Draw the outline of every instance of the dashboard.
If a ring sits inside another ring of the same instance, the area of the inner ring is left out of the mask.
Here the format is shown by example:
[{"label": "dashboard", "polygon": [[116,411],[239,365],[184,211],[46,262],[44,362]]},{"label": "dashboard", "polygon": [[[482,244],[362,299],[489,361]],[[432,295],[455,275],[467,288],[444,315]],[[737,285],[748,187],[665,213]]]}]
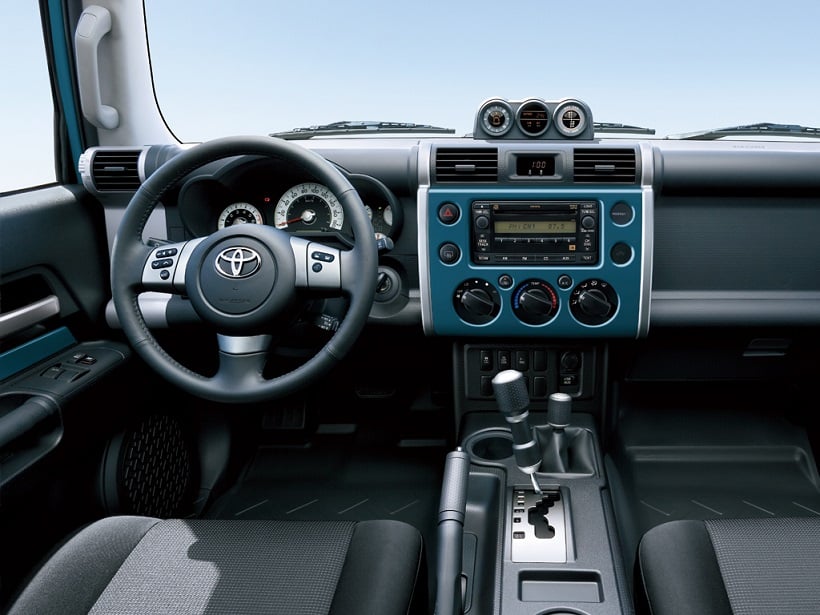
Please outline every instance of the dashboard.
[{"label": "dashboard", "polygon": [[[491,98],[478,109],[473,136],[445,137],[322,138],[300,142],[332,162],[352,181],[372,219],[374,238],[391,240],[380,253],[380,274],[391,291],[377,296],[371,318],[382,324],[421,325],[426,335],[468,338],[571,339],[642,338],[654,327],[820,326],[820,244],[811,230],[820,227],[820,151],[813,142],[676,141],[639,138],[597,139],[591,134],[592,110],[579,101],[507,101]],[[268,224],[292,233],[349,245],[353,238],[335,195],[303,170],[280,160],[237,157],[207,166],[186,179],[164,205],[164,227],[171,242],[201,237],[236,224]],[[107,186],[109,168],[134,169],[140,182],[159,166],[162,146],[138,148],[91,148],[81,161],[85,186],[104,199],[127,199],[132,192]],[[108,229],[116,229],[118,220],[111,218]]]}]

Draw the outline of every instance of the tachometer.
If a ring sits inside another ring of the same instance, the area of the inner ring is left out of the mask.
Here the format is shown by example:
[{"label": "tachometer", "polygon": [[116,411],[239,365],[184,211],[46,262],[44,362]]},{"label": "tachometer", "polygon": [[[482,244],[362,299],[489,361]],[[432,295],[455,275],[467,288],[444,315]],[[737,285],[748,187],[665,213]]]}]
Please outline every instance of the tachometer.
[{"label": "tachometer", "polygon": [[248,203],[242,202],[238,202],[230,205],[223,210],[220,215],[217,222],[217,228],[222,229],[237,224],[264,224],[264,220],[260,211],[254,206]]},{"label": "tachometer", "polygon": [[324,185],[309,182],[297,185],[287,190],[276,205],[274,215],[274,224],[278,228],[294,231],[312,230],[319,231],[341,230],[344,220],[344,211],[336,196]]}]

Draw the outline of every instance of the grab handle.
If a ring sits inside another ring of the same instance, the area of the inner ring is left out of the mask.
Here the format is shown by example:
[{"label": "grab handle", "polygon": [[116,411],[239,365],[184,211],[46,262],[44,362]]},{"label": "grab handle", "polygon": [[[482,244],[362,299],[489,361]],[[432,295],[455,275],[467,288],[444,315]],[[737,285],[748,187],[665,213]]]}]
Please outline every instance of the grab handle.
[{"label": "grab handle", "polygon": [[78,79],[81,104],[84,115],[88,121],[99,128],[112,129],[117,128],[119,124],[119,114],[116,108],[102,104],[98,56],[100,42],[107,33],[111,31],[112,21],[110,12],[103,7],[93,5],[84,9],[79,20],[75,33],[75,51],[77,58]]}]

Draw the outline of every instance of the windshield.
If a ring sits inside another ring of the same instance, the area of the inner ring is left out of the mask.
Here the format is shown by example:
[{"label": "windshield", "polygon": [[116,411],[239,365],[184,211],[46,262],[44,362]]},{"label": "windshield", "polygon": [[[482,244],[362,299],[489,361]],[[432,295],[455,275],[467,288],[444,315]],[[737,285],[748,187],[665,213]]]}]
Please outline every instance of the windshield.
[{"label": "windshield", "polygon": [[[815,77],[820,48],[816,25],[820,10],[815,0],[788,0],[777,2],[693,0],[675,4],[646,0],[586,3],[459,1],[376,2],[372,0],[299,2],[242,1],[220,2],[144,0],[157,99],[170,128],[182,142],[194,142],[232,134],[269,134],[342,122],[381,122],[419,124],[451,129],[456,137],[472,133],[478,108],[487,98],[559,100],[576,97],[591,107],[595,122],[653,129],[648,139],[764,123],[820,127],[820,82]],[[792,139],[796,137],[769,132],[751,138]],[[727,134],[721,138],[750,138],[745,132]],[[601,138],[618,134],[601,130]]]}]

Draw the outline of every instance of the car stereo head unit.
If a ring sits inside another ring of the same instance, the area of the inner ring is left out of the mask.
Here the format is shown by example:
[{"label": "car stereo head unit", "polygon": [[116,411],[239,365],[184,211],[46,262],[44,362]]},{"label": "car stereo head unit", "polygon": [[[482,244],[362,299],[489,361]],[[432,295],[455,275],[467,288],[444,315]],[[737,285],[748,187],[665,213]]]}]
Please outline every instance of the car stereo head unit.
[{"label": "car stereo head unit", "polygon": [[599,205],[597,201],[473,201],[472,206],[472,226],[471,255],[473,263],[480,265],[517,264],[522,265],[596,265],[599,255],[598,240],[599,218]]}]

